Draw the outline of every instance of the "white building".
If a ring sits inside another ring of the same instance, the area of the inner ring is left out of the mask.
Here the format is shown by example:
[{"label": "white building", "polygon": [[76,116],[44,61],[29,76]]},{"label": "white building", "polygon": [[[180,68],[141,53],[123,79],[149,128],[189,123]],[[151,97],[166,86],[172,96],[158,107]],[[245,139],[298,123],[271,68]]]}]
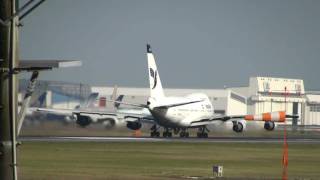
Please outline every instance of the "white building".
[{"label": "white building", "polygon": [[267,112],[280,111],[285,111],[289,114],[298,114],[300,118],[298,119],[294,119],[292,123],[290,119],[288,122],[293,124],[300,125],[301,124],[302,110],[306,100],[305,96],[305,92],[303,80],[297,79],[274,78],[272,77],[251,77],[249,83],[249,87],[243,88],[231,88],[237,92],[241,92],[246,95],[247,101],[247,110],[249,114],[259,114]]},{"label": "white building", "polygon": [[303,123],[305,125],[320,125],[320,92],[307,92],[306,97],[306,102],[303,111],[304,112]]}]

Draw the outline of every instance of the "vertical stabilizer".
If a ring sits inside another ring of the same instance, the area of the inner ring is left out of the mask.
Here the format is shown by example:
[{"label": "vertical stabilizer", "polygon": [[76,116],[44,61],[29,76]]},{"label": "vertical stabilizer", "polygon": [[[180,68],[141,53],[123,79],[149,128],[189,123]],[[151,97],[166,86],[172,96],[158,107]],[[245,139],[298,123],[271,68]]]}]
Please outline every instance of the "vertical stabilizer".
[{"label": "vertical stabilizer", "polygon": [[98,97],[99,93],[91,93],[89,97],[81,104],[79,105],[81,106],[76,107],[76,109],[83,108],[87,108],[92,107],[94,102],[95,102],[97,97]]},{"label": "vertical stabilizer", "polygon": [[156,99],[159,98],[164,97],[163,89],[162,86],[158,70],[157,69],[157,68],[154,56],[152,52],[151,47],[148,43],[147,46],[147,50],[148,68],[149,77],[150,93],[150,97],[152,97]]},{"label": "vertical stabilizer", "polygon": [[116,102],[114,102],[114,106],[115,108],[119,108],[120,104],[119,102],[121,102],[123,100],[124,96],[125,95],[119,95],[117,99],[116,98]]},{"label": "vertical stabilizer", "polygon": [[117,96],[117,93],[118,87],[119,86],[115,85],[112,93],[112,100],[116,100]]}]

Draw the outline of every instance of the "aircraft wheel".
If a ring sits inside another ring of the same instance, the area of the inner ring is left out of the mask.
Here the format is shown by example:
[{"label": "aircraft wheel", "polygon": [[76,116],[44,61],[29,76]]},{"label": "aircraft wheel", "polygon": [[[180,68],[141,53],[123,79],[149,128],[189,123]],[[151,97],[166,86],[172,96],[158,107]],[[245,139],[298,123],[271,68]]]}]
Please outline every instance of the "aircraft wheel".
[{"label": "aircraft wheel", "polygon": [[185,137],[185,132],[180,132],[180,137]]},{"label": "aircraft wheel", "polygon": [[197,137],[200,138],[208,138],[208,133],[197,133]]},{"label": "aircraft wheel", "polygon": [[203,136],[203,138],[208,138],[208,133],[204,133]]},{"label": "aircraft wheel", "polygon": [[168,137],[172,137],[172,132],[168,132]]},{"label": "aircraft wheel", "polygon": [[186,138],[190,137],[189,136],[189,132],[186,132],[185,135]]},{"label": "aircraft wheel", "polygon": [[201,135],[198,131],[197,133],[197,137],[200,138],[201,136]]},{"label": "aircraft wheel", "polygon": [[163,137],[167,137],[168,136],[167,132],[163,132]]},{"label": "aircraft wheel", "polygon": [[197,134],[198,139],[199,138],[203,138],[203,133],[199,132]]},{"label": "aircraft wheel", "polygon": [[160,137],[160,132],[156,132],[155,135],[156,137]]}]

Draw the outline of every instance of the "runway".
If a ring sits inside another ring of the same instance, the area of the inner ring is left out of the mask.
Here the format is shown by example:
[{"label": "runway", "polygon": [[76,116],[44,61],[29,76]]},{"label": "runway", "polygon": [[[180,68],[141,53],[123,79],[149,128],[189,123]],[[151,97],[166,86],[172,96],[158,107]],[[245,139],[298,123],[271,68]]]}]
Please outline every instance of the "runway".
[{"label": "runway", "polygon": [[[253,137],[210,137],[205,139],[203,138],[161,138],[139,137],[75,137],[69,136],[67,137],[19,137],[17,141],[26,142],[175,142],[194,143],[198,142],[217,143],[282,143],[284,139],[280,138],[275,138]],[[320,140],[319,138],[288,138],[287,141],[289,143],[300,143],[319,144]]]}]

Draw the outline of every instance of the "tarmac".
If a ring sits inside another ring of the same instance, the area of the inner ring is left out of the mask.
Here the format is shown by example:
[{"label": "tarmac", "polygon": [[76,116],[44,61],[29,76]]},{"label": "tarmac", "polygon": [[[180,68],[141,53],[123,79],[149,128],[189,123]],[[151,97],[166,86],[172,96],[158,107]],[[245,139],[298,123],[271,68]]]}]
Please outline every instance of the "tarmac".
[{"label": "tarmac", "polygon": [[[17,141],[26,142],[180,142],[189,143],[187,142],[193,143],[197,142],[218,143],[283,143],[283,138],[276,138],[254,137],[220,137],[198,138],[193,137],[187,138],[181,138],[177,137],[167,138],[162,138],[140,137],[85,137],[69,136],[65,137],[52,136],[48,137],[19,137]],[[300,143],[319,144],[320,140],[319,138],[288,138],[287,141],[289,143]]]}]

